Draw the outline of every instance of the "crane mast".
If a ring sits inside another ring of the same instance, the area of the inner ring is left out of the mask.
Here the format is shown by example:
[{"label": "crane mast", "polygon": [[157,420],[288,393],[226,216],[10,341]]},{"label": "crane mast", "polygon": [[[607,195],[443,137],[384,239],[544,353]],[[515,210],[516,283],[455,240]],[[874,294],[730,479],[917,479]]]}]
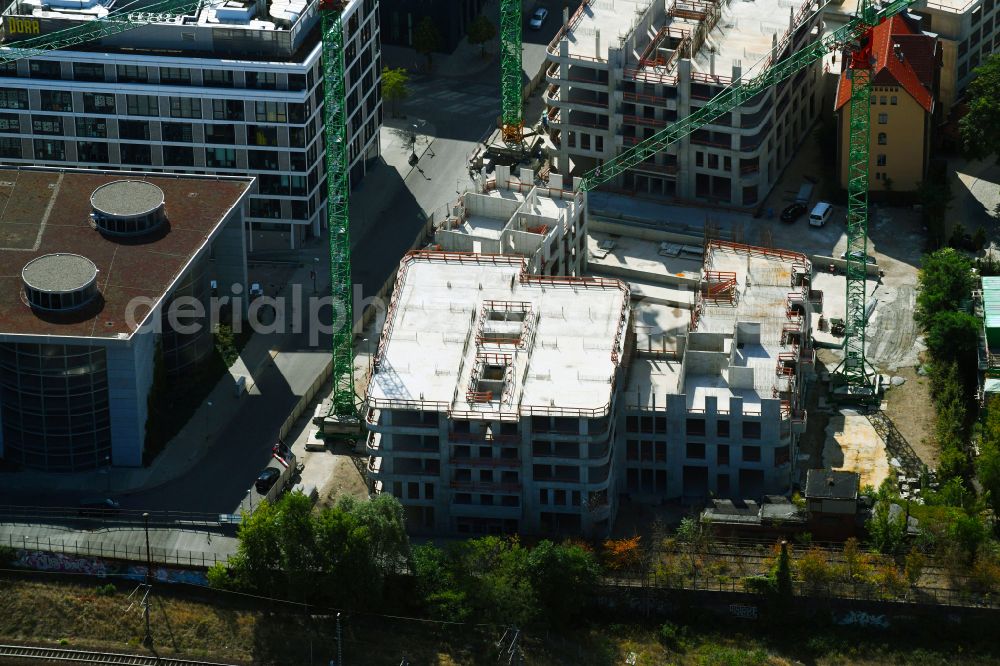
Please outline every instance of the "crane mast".
[{"label": "crane mast", "polygon": [[647,160],[692,133],[823,58],[827,53],[845,50],[850,53],[848,75],[851,79],[848,168],[848,203],[846,269],[845,358],[834,374],[835,395],[865,402],[875,399],[874,374],[865,358],[867,247],[871,77],[872,70],[871,31],[874,26],[908,8],[915,0],[892,0],[877,8],[868,0],[860,0],[857,14],[832,34],[797,51],[746,81],[736,80],[702,107],[588,172],[582,177],[580,189],[589,191]]},{"label": "crane mast", "polygon": [[501,0],[500,13],[501,86],[502,116],[502,138],[507,147],[519,149],[522,145],[524,125],[522,103],[522,0]]},{"label": "crane mast", "polygon": [[[834,374],[835,380],[845,397],[866,402],[875,398],[877,393],[865,354],[866,321],[867,242],[870,145],[871,82],[873,61],[870,29],[851,51],[849,60],[844,59],[851,85],[851,96],[849,106],[848,199],[846,266],[846,298],[844,359]],[[858,6],[858,18],[869,25],[877,24],[870,0],[861,0]]]},{"label": "crane mast", "polygon": [[343,8],[346,3],[335,0],[321,0],[320,9],[322,16],[322,61],[324,77],[324,109],[327,180],[327,215],[330,251],[331,293],[335,309],[340,308],[345,322],[333,331],[332,352],[332,402],[330,415],[336,434],[351,435],[359,426],[354,380],[353,317],[353,292],[349,219],[349,157],[346,125],[347,121],[345,80]]}]

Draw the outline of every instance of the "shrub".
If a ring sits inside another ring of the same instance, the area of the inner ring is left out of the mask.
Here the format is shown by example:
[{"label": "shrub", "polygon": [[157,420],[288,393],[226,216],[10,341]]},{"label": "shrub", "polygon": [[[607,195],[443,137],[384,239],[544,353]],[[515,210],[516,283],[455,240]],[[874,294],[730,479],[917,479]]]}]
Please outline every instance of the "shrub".
[{"label": "shrub", "polygon": [[816,548],[812,548],[799,558],[796,564],[797,573],[805,586],[809,591],[814,592],[825,590],[834,579],[834,570],[829,563],[824,552]]},{"label": "shrub", "polygon": [[98,596],[103,596],[107,597],[114,596],[117,592],[117,588],[113,584],[109,583],[102,586],[98,586],[94,593]]},{"label": "shrub", "polygon": [[687,640],[687,634],[686,627],[681,627],[669,621],[665,621],[659,628],[657,632],[658,639],[661,644],[670,649],[679,651],[685,649]]}]

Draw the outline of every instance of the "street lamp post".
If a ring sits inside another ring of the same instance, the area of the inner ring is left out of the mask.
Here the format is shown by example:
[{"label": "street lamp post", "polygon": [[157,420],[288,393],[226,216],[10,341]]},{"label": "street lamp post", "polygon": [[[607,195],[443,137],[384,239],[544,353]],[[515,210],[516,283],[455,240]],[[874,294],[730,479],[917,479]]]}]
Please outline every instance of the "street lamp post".
[{"label": "street lamp post", "polygon": [[105,464],[106,482],[106,493],[110,495],[111,491],[111,455],[105,455],[104,460]]},{"label": "street lamp post", "polygon": [[147,566],[145,579],[146,591],[146,595],[144,607],[145,625],[145,633],[144,642],[147,647],[152,646],[152,638],[150,629],[149,598],[151,591],[152,566],[149,537],[149,513],[144,511],[143,516],[145,534]]}]

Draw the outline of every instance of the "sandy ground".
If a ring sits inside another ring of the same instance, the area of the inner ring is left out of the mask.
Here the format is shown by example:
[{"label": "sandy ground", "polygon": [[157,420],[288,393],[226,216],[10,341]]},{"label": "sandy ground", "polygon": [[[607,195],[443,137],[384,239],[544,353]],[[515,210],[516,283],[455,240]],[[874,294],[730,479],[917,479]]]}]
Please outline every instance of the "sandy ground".
[{"label": "sandy ground", "polygon": [[905,368],[896,373],[907,380],[902,386],[894,386],[886,392],[885,401],[887,405],[885,412],[908,442],[913,450],[928,467],[936,468],[939,461],[937,448],[933,440],[933,434],[935,415],[930,396],[930,379],[917,374],[914,368]]},{"label": "sandy ground", "polygon": [[865,416],[848,409],[833,413],[826,428],[826,439],[823,451],[823,467],[839,470],[853,471],[860,474],[862,487],[870,485],[876,488],[889,476],[890,470],[886,454],[884,443]]}]

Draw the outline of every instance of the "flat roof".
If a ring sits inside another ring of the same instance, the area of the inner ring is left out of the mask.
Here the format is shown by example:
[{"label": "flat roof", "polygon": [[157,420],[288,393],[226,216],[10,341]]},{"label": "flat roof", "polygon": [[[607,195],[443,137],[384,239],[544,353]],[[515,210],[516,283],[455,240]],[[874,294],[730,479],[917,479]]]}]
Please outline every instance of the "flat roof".
[{"label": "flat roof", "polygon": [[[702,299],[695,333],[719,333],[726,339],[722,351],[733,356],[732,366],[752,368],[753,386],[736,388],[731,385],[728,372],[698,372],[688,364],[686,368],[684,392],[690,409],[705,409],[705,397],[716,396],[718,409],[727,411],[731,397],[742,397],[744,409],[759,408],[762,400],[773,398],[773,391],[783,380],[775,374],[779,354],[790,350],[782,345],[782,332],[785,325],[788,293],[792,292],[792,267],[797,264],[808,270],[812,267],[806,257],[797,253],[731,245],[715,241],[706,248],[705,269],[735,274],[737,297],[735,304]],[[740,343],[733,351],[732,342],[738,323],[759,326],[759,341],[755,343]]]},{"label": "flat roof", "polygon": [[[127,306],[134,297],[161,298],[249,189],[252,177],[179,176],[115,171],[67,170],[0,167],[0,320],[0,334],[116,338],[133,334],[125,316]],[[101,296],[90,305],[71,313],[34,312],[23,299],[22,270],[33,258],[60,253],[78,254],[93,262],[98,268],[97,283]],[[125,179],[150,181],[164,192],[168,223],[147,237],[117,239],[103,235],[92,226],[90,196],[101,185]],[[150,310],[140,306],[133,315],[140,323]]]},{"label": "flat roof", "polygon": [[[484,414],[554,414],[602,416],[607,413],[624,347],[629,301],[628,287],[620,280],[529,276],[522,257],[415,251],[403,258],[376,358],[376,370],[368,387],[368,403],[375,408],[433,410]],[[502,388],[498,385],[492,400],[474,399],[484,365],[501,366]],[[490,343],[484,332],[498,326],[519,340],[515,343]],[[517,313],[505,322],[503,312]]]},{"label": "flat roof", "polygon": [[[592,0],[583,4],[578,13],[571,17],[571,26],[565,36],[569,44],[569,53],[571,57],[582,56],[607,61],[607,46],[616,46],[618,37],[627,35],[631,32],[636,15],[643,13],[650,4],[650,0]],[[600,33],[600,52],[598,52],[598,33]],[[574,16],[578,20],[573,23]]]},{"label": "flat roof", "polygon": [[[716,73],[727,77],[731,75],[733,64],[741,63],[744,73],[770,53],[774,34],[780,41],[790,25],[790,6],[798,11],[801,2],[790,2],[786,0],[744,0],[723,4],[720,18],[693,59],[692,71],[709,73],[711,65],[710,49],[714,48]],[[679,19],[689,24],[689,29],[694,30],[696,23]],[[678,25],[678,20],[671,24]]]},{"label": "flat roof", "polygon": [[1000,328],[1000,276],[984,276],[982,279],[983,302],[986,328]]},{"label": "flat roof", "polygon": [[[716,75],[729,78],[733,65],[740,63],[745,72],[770,53],[775,35],[780,42],[790,25],[790,8],[797,14],[809,0],[743,0],[739,2],[714,3],[701,0],[668,0],[664,11],[663,3],[652,3],[648,0],[595,0],[583,6],[570,22],[565,38],[569,44],[569,56],[606,61],[609,47],[619,47],[619,39],[625,39],[632,34],[637,18],[653,12],[653,31],[670,28],[670,35],[678,40],[683,32],[693,37],[706,21],[708,6],[715,4],[722,13],[692,58],[692,72],[711,73],[713,53]],[[675,50],[665,42],[657,45],[657,59],[663,60]],[[645,65],[665,73],[674,69],[676,60],[669,59],[669,64]],[[641,51],[650,44],[649,35],[639,35],[635,46]],[[640,53],[628,53],[633,66]]]},{"label": "flat roof", "polygon": [[859,491],[860,475],[856,472],[827,469],[809,469],[807,475],[805,494],[807,498],[850,499],[857,499]]}]

